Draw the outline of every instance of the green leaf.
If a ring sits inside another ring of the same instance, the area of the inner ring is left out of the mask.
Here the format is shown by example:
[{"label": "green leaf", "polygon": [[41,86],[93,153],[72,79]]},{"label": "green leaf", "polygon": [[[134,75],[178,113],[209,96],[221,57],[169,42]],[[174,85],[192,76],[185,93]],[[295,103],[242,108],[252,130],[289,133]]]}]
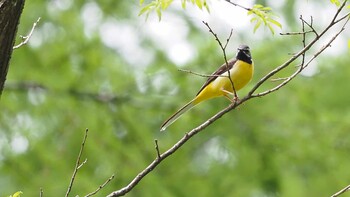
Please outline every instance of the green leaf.
[{"label": "green leaf", "polygon": [[268,21],[269,22],[275,25],[280,28],[282,28],[282,25],[277,21],[273,19],[269,18]]},{"label": "green leaf", "polygon": [[265,7],[264,6],[260,4],[256,4],[252,7],[258,9]]},{"label": "green leaf", "polygon": [[171,4],[173,0],[162,0],[161,2],[161,6],[164,11],[170,4]]},{"label": "green leaf", "polygon": [[204,6],[206,9],[208,13],[210,13],[210,9],[206,1],[204,1]]},{"label": "green leaf", "polygon": [[261,20],[259,20],[259,22],[258,20],[256,24],[255,24],[253,32],[255,33],[258,28],[259,28],[261,24]]},{"label": "green leaf", "polygon": [[251,23],[255,23],[254,30],[253,29],[254,33],[255,33],[257,29],[261,26],[262,23],[269,28],[272,34],[274,34],[274,32],[273,25],[278,26],[276,27],[282,28],[282,26],[277,20],[273,19],[273,17],[277,16],[273,13],[271,8],[269,7],[264,7],[263,5],[257,4],[255,5],[254,5],[252,9],[250,9],[247,13],[247,15],[252,15],[252,14],[256,15],[250,20]]},{"label": "green leaf", "polygon": [[[166,3],[165,1],[164,1],[157,0],[153,1],[147,5],[143,7],[140,11],[138,15],[146,14],[146,20],[147,20],[150,13],[155,10],[158,16],[159,20],[161,20],[161,15],[162,7],[166,6],[165,7],[170,5],[168,0]],[[169,0],[171,1],[173,0]]]},{"label": "green leaf", "polygon": [[338,0],[330,0],[330,2],[338,7],[340,6],[340,1]]},{"label": "green leaf", "polygon": [[253,9],[251,9],[247,12],[247,16],[248,15],[254,14],[254,13]]},{"label": "green leaf", "polygon": [[273,35],[275,34],[273,33],[275,33],[273,28],[269,22],[267,25]]},{"label": "green leaf", "polygon": [[252,23],[256,21],[257,20],[259,19],[255,17],[251,19],[250,22]]},{"label": "green leaf", "polygon": [[185,9],[186,9],[186,0],[182,0],[182,8]]},{"label": "green leaf", "polygon": [[202,1],[200,0],[195,0],[195,3],[201,10],[203,6],[202,4]]},{"label": "green leaf", "polygon": [[149,6],[144,6],[146,7],[143,7],[140,11],[138,15],[139,16],[150,10]]},{"label": "green leaf", "polygon": [[156,11],[159,21],[161,21],[162,14],[161,9],[161,8],[159,5],[156,9]]},{"label": "green leaf", "polygon": [[261,10],[264,11],[268,12],[272,10],[270,7],[262,7]]},{"label": "green leaf", "polygon": [[23,192],[22,191],[18,191],[12,195],[9,196],[12,197],[20,197],[22,193],[23,195]]}]

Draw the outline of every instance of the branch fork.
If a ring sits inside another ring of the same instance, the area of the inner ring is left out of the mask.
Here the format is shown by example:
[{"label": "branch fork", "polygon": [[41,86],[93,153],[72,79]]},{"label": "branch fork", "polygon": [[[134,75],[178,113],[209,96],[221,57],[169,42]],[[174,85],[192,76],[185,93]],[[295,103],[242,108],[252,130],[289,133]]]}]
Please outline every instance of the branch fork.
[{"label": "branch fork", "polygon": [[[160,154],[157,142],[155,140],[157,154],[157,158],[153,161],[132,180],[129,184],[122,188],[109,194],[108,197],[113,197],[125,195],[129,192],[149,173],[155,168],[165,159],[174,153],[194,136],[202,131],[224,115],[252,98],[262,97],[276,91],[286,85],[292,80],[328,47],[330,47],[332,42],[343,32],[349,20],[350,12],[339,18],[338,17],[339,13],[343,10],[347,1],[345,0],[339,7],[329,25],[324,28],[324,30],[319,33],[313,28],[313,18],[310,22],[306,22],[301,16],[300,18],[302,25],[302,31],[297,33],[293,32],[282,34],[283,35],[302,35],[302,42],[303,48],[284,63],[272,70],[258,81],[245,97],[229,105],[197,127],[188,132],[185,133],[183,137],[164,153]],[[258,93],[255,93],[260,86],[272,77],[289,66],[299,58],[302,58],[301,63],[297,70],[294,73],[287,77],[275,79],[275,81],[283,81],[273,88]],[[314,45],[328,30],[341,21],[345,21],[342,26],[327,43],[316,52],[309,60],[305,61],[305,55]],[[222,45],[217,36],[212,30],[207,23],[203,22],[209,29],[209,31],[215,38],[219,44],[221,49],[222,49],[224,58],[227,66],[226,52],[225,51],[227,44]],[[307,45],[306,42],[306,35],[314,32],[315,38],[311,40]],[[334,197],[338,196],[338,193],[343,193],[349,190],[350,186],[348,186],[333,196]],[[312,30],[305,30],[305,26],[307,26]],[[228,0],[226,1],[234,5],[235,4]],[[227,41],[228,42],[232,33],[232,31]],[[202,76],[208,76],[206,75],[196,74]],[[194,72],[190,71],[188,72],[192,73]]]}]

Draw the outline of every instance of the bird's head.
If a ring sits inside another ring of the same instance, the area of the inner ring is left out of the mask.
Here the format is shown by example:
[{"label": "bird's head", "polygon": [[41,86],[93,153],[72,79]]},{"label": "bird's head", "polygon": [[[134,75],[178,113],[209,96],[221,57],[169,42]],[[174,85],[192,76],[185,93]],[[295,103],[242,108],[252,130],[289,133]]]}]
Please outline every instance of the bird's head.
[{"label": "bird's head", "polygon": [[237,50],[238,50],[236,57],[239,61],[240,60],[250,63],[252,62],[252,59],[249,46],[245,45],[240,45]]}]

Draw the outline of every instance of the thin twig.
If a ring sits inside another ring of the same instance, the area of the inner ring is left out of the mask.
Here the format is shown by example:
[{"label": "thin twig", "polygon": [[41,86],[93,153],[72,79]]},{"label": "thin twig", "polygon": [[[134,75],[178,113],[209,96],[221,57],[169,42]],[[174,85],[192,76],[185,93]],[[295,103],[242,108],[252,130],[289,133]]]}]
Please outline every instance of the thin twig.
[{"label": "thin twig", "polygon": [[13,47],[13,49],[17,49],[26,44],[27,44],[32,35],[34,31],[34,30],[39,22],[41,18],[42,17],[39,17],[36,22],[34,22],[31,30],[27,36],[21,36],[22,40],[23,41],[19,44]]},{"label": "thin twig", "polygon": [[79,170],[87,161],[87,157],[77,168]]},{"label": "thin twig", "polygon": [[43,197],[43,190],[44,189],[40,188],[39,197]]},{"label": "thin twig", "polygon": [[[285,62],[281,65],[276,68],[270,72],[262,78],[260,80],[250,91],[247,96],[248,97],[249,97],[266,81],[280,71],[287,67],[298,58],[312,47],[319,39],[321,37],[332,27],[339,22],[341,21],[337,20],[336,19],[339,14],[344,7],[346,3],[346,0],[345,0],[341,6],[340,6],[335,14],[335,15],[327,27],[317,36],[307,45],[292,57]],[[344,16],[343,20],[345,18]],[[255,95],[256,96],[260,94]]]},{"label": "thin twig", "polygon": [[309,31],[301,32],[292,32],[280,33],[280,35],[285,36],[297,35],[301,35],[310,33],[314,32],[311,30],[307,30]]},{"label": "thin twig", "polygon": [[86,195],[85,197],[89,197],[95,195],[96,194],[110,182],[115,176],[114,174],[109,178],[101,185],[94,191]]},{"label": "thin twig", "polygon": [[[279,87],[280,88],[282,87],[296,76],[300,72],[299,68],[293,75],[289,77],[283,82],[280,85],[261,95],[252,95],[265,81],[269,79],[277,73],[285,68],[293,62],[303,54],[307,52],[329,29],[342,20],[336,20],[338,17],[334,17],[330,24],[313,40],[300,51],[291,58],[281,65],[263,77],[250,91],[247,96],[242,99],[235,102],[223,109],[213,116],[197,127],[188,132],[176,143],[170,148],[153,161],[132,180],[129,184],[122,188],[109,194],[108,197],[113,197],[120,196],[124,195],[130,191],[149,173],[154,169],[165,159],[174,153],[195,135],[202,131],[214,122],[230,111],[238,107],[238,106],[251,99],[269,94],[273,92],[275,88]],[[323,47],[317,52],[314,55],[305,65],[304,68],[306,67],[334,41],[343,30],[348,21],[347,20],[340,31]],[[335,16],[337,16],[342,9],[343,9],[345,5],[346,0],[338,9]]]},{"label": "thin twig", "polygon": [[289,78],[287,77],[283,77],[279,78],[274,78],[269,81],[274,82],[285,80]]},{"label": "thin twig", "polygon": [[227,2],[237,7],[239,7],[246,10],[246,11],[250,11],[253,9],[245,7],[236,3],[232,2],[229,0],[224,0]]},{"label": "thin twig", "polygon": [[327,48],[330,47],[332,42],[345,30],[345,26],[346,26],[350,18],[347,18],[347,19],[340,30],[329,40],[327,44],[322,47],[317,51],[309,61],[302,66],[300,66],[300,68],[290,76],[286,78],[287,79],[280,84],[273,88],[257,94],[251,96],[249,99],[252,97],[260,97],[271,93],[278,90],[279,89],[284,86],[288,83],[294,78],[304,69],[317,57]]},{"label": "thin twig", "polygon": [[338,22],[343,20],[344,18],[349,17],[350,13],[349,11],[348,13],[347,13],[343,16],[339,18],[339,19],[334,21],[335,23],[339,23]]},{"label": "thin twig", "polygon": [[[299,69],[302,70],[304,66],[305,58],[305,53],[303,53],[302,56],[302,61],[300,66]],[[306,38],[306,34],[302,34],[302,40],[303,48],[307,47],[306,46],[306,40],[305,42]],[[305,24],[303,20],[302,20],[301,21],[302,27],[302,31],[305,32]],[[302,16],[301,14],[300,18],[302,19]],[[314,22],[311,22],[311,26],[313,23]],[[311,18],[312,20],[312,17]]]},{"label": "thin twig", "polygon": [[308,26],[310,26],[308,27],[312,30],[313,34],[314,32],[317,37],[319,36],[319,35],[315,29],[314,30],[313,23],[313,19],[312,16],[310,20],[311,22],[309,23],[305,20],[304,20],[301,15],[299,19],[303,21],[302,22]]},{"label": "thin twig", "polygon": [[[230,33],[227,39],[226,40],[225,46],[222,48],[226,51],[227,46],[231,38],[233,33],[233,29],[231,29]],[[226,56],[226,55],[225,54],[225,56]],[[226,59],[227,61],[227,58]]]},{"label": "thin twig", "polygon": [[[236,90],[234,86],[234,84],[230,74],[230,69],[227,68],[229,67],[226,52],[226,48],[233,33],[233,29],[231,29],[229,36],[226,40],[226,44],[223,46],[221,42],[216,33],[213,32],[213,31],[207,22],[203,21],[202,21],[207,27],[208,28],[210,33],[215,37],[215,39],[218,43],[223,53],[224,59],[226,65],[228,76],[225,76],[229,78],[233,91],[234,95],[235,98],[238,98]],[[235,102],[237,99],[234,99]]]},{"label": "thin twig", "polygon": [[180,69],[177,70],[188,73],[199,76],[204,77],[225,77],[227,76],[219,75],[210,75],[198,73],[190,70]]},{"label": "thin twig", "polygon": [[155,144],[155,148],[157,153],[157,157],[159,160],[160,157],[160,153],[158,144],[158,140],[156,139],[154,140]]},{"label": "thin twig", "polygon": [[350,185],[347,186],[341,190],[331,196],[332,197],[338,197],[339,195],[344,193],[350,190]]},{"label": "thin twig", "polygon": [[76,175],[78,171],[81,166],[80,167],[80,162],[81,156],[83,152],[85,144],[88,134],[88,129],[86,129],[85,132],[84,136],[80,149],[77,159],[76,164],[74,169],[73,174],[71,178],[70,183],[67,190],[65,197],[68,197],[73,185]]}]

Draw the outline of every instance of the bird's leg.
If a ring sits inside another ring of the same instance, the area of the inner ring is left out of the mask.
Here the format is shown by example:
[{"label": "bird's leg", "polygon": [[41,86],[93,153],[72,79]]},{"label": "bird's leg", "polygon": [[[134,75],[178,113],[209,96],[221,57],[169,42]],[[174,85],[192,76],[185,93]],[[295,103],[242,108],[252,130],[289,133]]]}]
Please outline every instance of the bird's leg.
[{"label": "bird's leg", "polygon": [[[224,89],[221,89],[221,92],[222,90],[225,94],[223,95],[233,103],[237,102],[238,100],[239,102],[239,99],[237,95],[237,94],[231,92]],[[233,99],[231,99],[228,95],[228,94],[233,96]]]},{"label": "bird's leg", "polygon": [[225,98],[227,98],[231,103],[235,103],[234,102],[233,98],[232,100],[231,97],[230,98],[227,94],[224,94]]}]

